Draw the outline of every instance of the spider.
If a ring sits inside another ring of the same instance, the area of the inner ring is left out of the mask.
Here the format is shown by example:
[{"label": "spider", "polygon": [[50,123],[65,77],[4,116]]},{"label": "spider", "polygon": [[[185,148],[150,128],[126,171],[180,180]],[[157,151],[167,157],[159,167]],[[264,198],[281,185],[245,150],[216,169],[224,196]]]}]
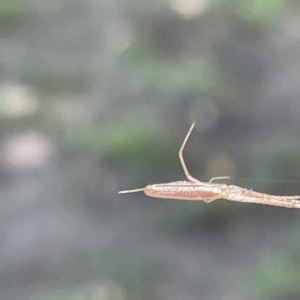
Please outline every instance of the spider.
[{"label": "spider", "polygon": [[208,182],[203,182],[193,177],[189,172],[183,156],[183,151],[191,133],[196,123],[193,123],[185,137],[178,153],[180,162],[186,177],[188,181],[180,181],[148,185],[143,188],[119,191],[119,194],[138,192],[142,191],[147,195],[151,197],[158,198],[197,201],[203,201],[208,203],[221,198],[231,201],[262,204],[290,208],[300,208],[300,195],[292,196],[288,196],[272,195],[258,192],[234,185],[229,185],[221,183],[214,183],[213,181],[221,179],[225,179],[229,178],[228,176],[216,177],[211,178]]}]

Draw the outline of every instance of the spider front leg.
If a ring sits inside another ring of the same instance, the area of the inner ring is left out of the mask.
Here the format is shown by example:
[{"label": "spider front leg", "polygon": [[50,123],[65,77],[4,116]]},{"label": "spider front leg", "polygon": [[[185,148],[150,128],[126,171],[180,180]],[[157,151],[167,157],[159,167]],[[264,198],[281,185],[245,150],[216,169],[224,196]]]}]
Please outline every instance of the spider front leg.
[{"label": "spider front leg", "polygon": [[195,125],[195,123],[193,123],[190,128],[180,148],[178,153],[180,162],[186,177],[188,177],[186,178],[192,182],[199,183],[201,183],[202,182],[192,176],[189,172],[187,167],[185,163],[185,161],[183,157],[183,151],[187,142],[188,139]]},{"label": "spider front leg", "polygon": [[[185,174],[188,179],[189,180],[196,183],[201,183],[201,181],[193,177],[189,172],[184,159],[183,155],[183,151],[191,133],[195,125],[195,121],[191,126],[180,148],[178,153],[179,157],[183,170]],[[229,176],[221,176],[219,177],[214,177],[209,180],[209,183],[211,183],[215,180],[228,179],[231,177]]]}]

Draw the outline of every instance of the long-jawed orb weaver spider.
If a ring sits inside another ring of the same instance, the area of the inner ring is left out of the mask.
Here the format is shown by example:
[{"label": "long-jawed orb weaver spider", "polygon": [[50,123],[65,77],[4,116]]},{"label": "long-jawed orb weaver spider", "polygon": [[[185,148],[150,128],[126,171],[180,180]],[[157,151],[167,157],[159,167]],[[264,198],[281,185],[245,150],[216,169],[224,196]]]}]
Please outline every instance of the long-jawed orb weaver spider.
[{"label": "long-jawed orb weaver spider", "polygon": [[119,194],[138,192],[142,191],[147,195],[155,198],[174,199],[179,200],[202,201],[208,203],[221,198],[231,201],[262,204],[290,208],[300,208],[300,195],[292,196],[288,196],[272,195],[258,192],[248,189],[233,185],[214,183],[212,182],[216,180],[230,178],[227,176],[211,178],[209,182],[203,182],[193,177],[189,172],[183,157],[183,151],[190,135],[195,125],[193,122],[178,152],[180,162],[184,172],[188,180],[186,181],[180,181],[149,185],[143,188],[129,190],[119,191]]}]

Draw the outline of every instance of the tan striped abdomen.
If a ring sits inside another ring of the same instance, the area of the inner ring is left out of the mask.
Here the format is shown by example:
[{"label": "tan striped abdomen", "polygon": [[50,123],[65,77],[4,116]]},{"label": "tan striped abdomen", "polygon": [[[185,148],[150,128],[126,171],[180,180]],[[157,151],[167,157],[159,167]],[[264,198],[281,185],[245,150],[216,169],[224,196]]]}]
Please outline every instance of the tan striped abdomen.
[{"label": "tan striped abdomen", "polygon": [[184,200],[196,200],[211,201],[220,198],[218,191],[210,186],[209,188],[205,183],[203,185],[201,184],[198,185],[187,181],[181,181],[177,182],[163,184],[158,184],[150,185],[146,186],[144,191],[146,195],[157,198],[173,199]]}]

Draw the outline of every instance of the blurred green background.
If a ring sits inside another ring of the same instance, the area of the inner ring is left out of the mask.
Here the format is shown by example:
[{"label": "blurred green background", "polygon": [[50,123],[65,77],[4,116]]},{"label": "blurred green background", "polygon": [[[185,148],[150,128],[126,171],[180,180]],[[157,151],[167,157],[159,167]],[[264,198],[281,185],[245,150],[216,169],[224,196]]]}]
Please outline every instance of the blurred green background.
[{"label": "blurred green background", "polygon": [[296,0],[151,0],[0,0],[0,254],[0,298],[11,300],[107,300],[158,299],[287,300],[300,299],[300,211],[275,207],[227,202],[221,199],[212,203],[169,201],[149,198],[142,194],[117,195],[118,190],[142,187],[148,184],[184,180],[184,175],[178,159],[178,150],[191,123],[197,123],[185,151],[186,160],[192,175],[205,182],[214,176],[232,176],[227,182],[263,192],[286,195],[300,194],[300,2]]}]

